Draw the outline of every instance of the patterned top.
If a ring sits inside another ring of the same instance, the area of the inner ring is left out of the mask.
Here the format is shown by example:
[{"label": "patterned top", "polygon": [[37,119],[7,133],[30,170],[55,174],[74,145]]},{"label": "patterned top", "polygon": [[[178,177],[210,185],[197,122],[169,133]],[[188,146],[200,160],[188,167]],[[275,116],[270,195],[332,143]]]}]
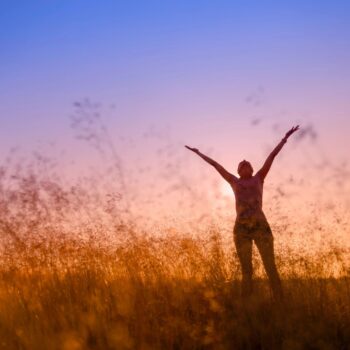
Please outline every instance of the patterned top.
[{"label": "patterned top", "polygon": [[233,190],[235,196],[236,204],[236,212],[237,214],[236,221],[245,221],[248,219],[259,219],[266,220],[265,215],[262,210],[262,206],[263,186],[264,182],[263,178],[257,173],[249,179],[234,178],[229,182]]}]

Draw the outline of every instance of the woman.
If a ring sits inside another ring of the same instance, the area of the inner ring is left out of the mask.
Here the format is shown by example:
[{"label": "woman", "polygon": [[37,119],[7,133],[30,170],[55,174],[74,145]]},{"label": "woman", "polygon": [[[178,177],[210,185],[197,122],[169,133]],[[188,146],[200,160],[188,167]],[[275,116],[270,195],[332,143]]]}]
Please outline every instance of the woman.
[{"label": "woman", "polygon": [[264,213],[262,209],[262,197],[264,180],[271,166],[274,159],[292,134],[299,129],[299,125],[289,130],[284,137],[270,154],[267,158],[261,169],[254,175],[252,166],[248,161],[244,160],[239,163],[238,168],[239,178],[230,173],[214,160],[201,153],[198,149],[185,146],[187,148],[197,154],[215,168],[232,187],[236,201],[236,218],[233,231],[236,250],[240,261],[242,273],[242,296],[248,296],[252,294],[252,278],[253,274],[252,257],[252,242],[254,241],[261,256],[275,299],[282,299],[283,293],[281,282],[276,266],[275,262],[272,231]]}]

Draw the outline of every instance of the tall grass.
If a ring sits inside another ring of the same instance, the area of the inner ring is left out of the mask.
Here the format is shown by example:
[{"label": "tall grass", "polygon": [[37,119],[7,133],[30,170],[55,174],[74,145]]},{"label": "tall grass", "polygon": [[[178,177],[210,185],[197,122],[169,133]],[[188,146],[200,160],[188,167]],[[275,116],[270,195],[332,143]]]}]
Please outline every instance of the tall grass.
[{"label": "tall grass", "polygon": [[[103,199],[83,188],[64,189],[59,183],[25,171],[9,178],[3,168],[2,176],[0,217],[2,241],[0,276],[0,347],[6,349],[252,349],[347,349],[350,342],[350,288],[348,252],[334,246],[322,255],[307,256],[287,248],[278,251],[277,259],[286,292],[286,301],[282,305],[274,303],[258,257],[253,256],[257,272],[254,297],[244,301],[240,296],[240,271],[235,251],[224,247],[218,227],[212,226],[202,238],[186,236],[178,232],[156,237],[138,230],[132,223],[112,215],[109,221],[95,221],[92,213],[102,215],[98,207],[105,208],[105,220],[110,211],[102,205]],[[337,276],[328,267],[338,265]]]},{"label": "tall grass", "polygon": [[[98,114],[90,116],[87,103],[76,105],[78,111],[73,120],[80,137],[94,143],[94,148],[111,150],[116,165],[114,169],[116,178],[121,180],[119,191],[99,192],[96,186],[98,179],[91,178],[69,187],[51,170],[49,160],[37,156],[36,165],[8,164],[0,168],[0,349],[7,349],[231,349],[350,349],[350,283],[349,252],[343,246],[335,244],[312,252],[281,245],[277,251],[277,263],[282,275],[286,298],[283,303],[274,303],[259,257],[254,253],[256,275],[253,298],[243,300],[240,295],[240,269],[235,250],[224,242],[220,228],[214,225],[194,227],[191,235],[175,229],[161,235],[138,227],[129,214],[130,197],[124,206],[126,182],[119,159]],[[274,233],[277,237],[285,228],[283,222]],[[101,135],[89,127],[97,122]]]},{"label": "tall grass", "polygon": [[[305,273],[301,278],[285,272],[283,281],[286,292],[286,303],[277,305],[273,303],[266,279],[256,279],[255,294],[249,301],[240,298],[239,271],[234,254],[227,256],[214,238],[208,242],[182,238],[171,237],[155,240],[135,237],[126,244],[107,249],[84,243],[65,240],[28,247],[16,246],[7,249],[0,273],[0,335],[2,348],[11,349],[197,349],[205,348],[230,349],[282,348],[287,349],[346,349],[350,341],[350,283],[348,277],[336,278],[316,278]],[[302,263],[312,270],[312,263],[300,258]],[[283,262],[288,265],[288,255]]]}]

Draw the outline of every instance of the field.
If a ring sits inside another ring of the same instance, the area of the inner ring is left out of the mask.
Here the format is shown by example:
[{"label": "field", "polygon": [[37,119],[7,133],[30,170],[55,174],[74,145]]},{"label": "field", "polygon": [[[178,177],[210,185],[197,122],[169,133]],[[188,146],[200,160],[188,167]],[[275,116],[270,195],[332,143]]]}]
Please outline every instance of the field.
[{"label": "field", "polygon": [[[334,349],[350,349],[350,281],[349,250],[340,242],[325,241],[330,231],[324,232],[317,215],[312,215],[308,235],[299,248],[281,244],[276,249],[276,261],[282,277],[286,296],[283,303],[274,303],[259,257],[254,252],[254,264],[256,273],[254,297],[243,299],[240,295],[240,269],[233,245],[226,245],[221,229],[213,225],[193,227],[192,235],[175,228],[156,236],[152,230],[141,230],[127,215],[115,190],[107,188],[103,194],[94,184],[103,183],[103,179],[89,179],[71,187],[62,184],[46,159],[38,158],[38,162],[28,166],[8,164],[0,169],[0,349],[62,349],[67,350],[90,349]],[[334,212],[334,222],[343,237],[347,235],[348,223]],[[280,225],[272,230],[280,243],[287,231],[282,219]],[[322,248],[315,243],[314,237],[325,237]]]},{"label": "field", "polygon": [[234,254],[228,257],[220,244],[219,234],[211,232],[210,239],[204,242],[188,238],[170,237],[163,239],[131,238],[128,243],[112,249],[106,249],[95,244],[70,241],[46,242],[34,247],[15,245],[5,251],[0,273],[0,330],[1,348],[6,349],[348,349],[350,342],[350,278],[316,278],[312,272],[318,266],[311,261],[299,261],[294,257],[293,263],[303,267],[302,278],[287,273],[293,269],[287,257],[277,256],[286,266],[281,266],[287,301],[281,304],[274,304],[266,279],[256,278],[255,295],[249,301],[240,298],[239,271]]}]

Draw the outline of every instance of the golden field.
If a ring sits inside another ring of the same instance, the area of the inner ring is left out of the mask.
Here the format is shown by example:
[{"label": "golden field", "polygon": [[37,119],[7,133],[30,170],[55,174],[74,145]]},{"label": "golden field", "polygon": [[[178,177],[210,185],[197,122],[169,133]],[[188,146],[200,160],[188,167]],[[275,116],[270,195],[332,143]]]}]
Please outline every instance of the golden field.
[{"label": "golden field", "polygon": [[[203,241],[175,236],[162,239],[139,238],[130,232],[130,241],[117,247],[107,249],[94,243],[83,243],[71,240],[53,240],[25,246],[18,242],[4,251],[0,274],[0,330],[1,348],[8,349],[348,349],[350,342],[350,281],[344,270],[344,277],[334,278],[317,278],[318,262],[305,260],[302,256],[290,258],[278,255],[279,266],[283,273],[283,280],[287,297],[283,304],[273,304],[266,279],[256,279],[255,296],[250,300],[244,300],[240,297],[239,270],[234,253],[228,256],[222,247],[218,233],[210,232],[207,240]],[[327,256],[323,256],[322,264],[326,263]],[[295,265],[299,273],[295,274]]]},{"label": "golden field", "polygon": [[[274,303],[259,257],[255,251],[253,256],[256,273],[254,298],[243,300],[240,295],[240,269],[235,250],[226,244],[220,228],[213,225],[197,224],[190,234],[174,228],[161,235],[149,229],[141,229],[130,218],[115,190],[105,187],[103,195],[95,183],[104,184],[103,179],[87,179],[73,186],[65,186],[55,173],[49,160],[37,156],[37,161],[26,166],[15,163],[0,168],[0,349],[61,349],[67,350],[92,349],[350,349],[350,279],[349,250],[340,242],[324,241],[323,248],[316,247],[314,238],[332,234],[323,230],[316,215],[308,228],[309,234],[298,248],[280,242],[286,234],[288,225],[282,219],[273,231],[279,243],[276,248],[276,259],[283,281],[286,297],[284,303]],[[346,219],[335,215],[334,222],[345,238],[348,232]],[[120,175],[120,169],[116,166],[114,171]]]}]

